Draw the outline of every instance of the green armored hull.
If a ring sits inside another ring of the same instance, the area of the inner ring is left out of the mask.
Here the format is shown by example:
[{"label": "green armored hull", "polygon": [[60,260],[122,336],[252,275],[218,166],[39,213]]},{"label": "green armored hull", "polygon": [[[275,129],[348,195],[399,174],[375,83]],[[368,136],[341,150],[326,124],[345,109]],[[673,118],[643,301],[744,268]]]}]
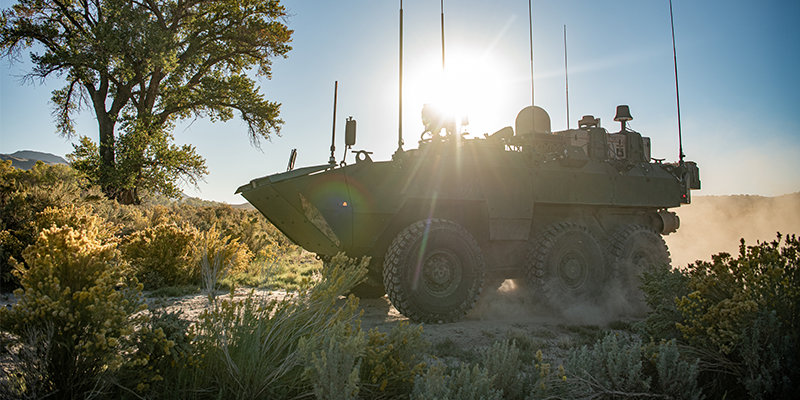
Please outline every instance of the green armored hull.
[{"label": "green armored hull", "polygon": [[[666,164],[649,158],[649,139],[625,128],[623,117],[621,132],[609,133],[585,116],[579,129],[550,133],[548,124],[526,122],[530,106],[517,117],[516,134],[510,126],[483,138],[465,139],[455,134],[432,134],[414,150],[396,152],[391,161],[372,161],[367,152],[360,152],[354,165],[330,164],[302,168],[257,179],[239,188],[239,192],[292,241],[325,259],[342,251],[351,257],[372,256],[367,280],[353,290],[360,296],[379,296],[387,293],[394,306],[411,319],[428,322],[455,321],[467,314],[483,290],[495,290],[504,279],[524,279],[532,292],[553,305],[595,301],[612,281],[628,287],[636,287],[635,276],[646,265],[671,262],[662,236],[678,229],[680,220],[669,209],[690,202],[690,189],[699,189],[699,174],[695,163]],[[537,118],[546,119],[546,112],[536,107]]]}]

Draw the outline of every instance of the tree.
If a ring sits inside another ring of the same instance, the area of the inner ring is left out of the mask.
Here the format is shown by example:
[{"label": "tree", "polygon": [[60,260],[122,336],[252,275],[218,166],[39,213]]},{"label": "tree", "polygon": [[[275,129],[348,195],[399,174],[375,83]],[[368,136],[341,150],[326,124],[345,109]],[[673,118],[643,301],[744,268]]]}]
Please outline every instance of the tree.
[{"label": "tree", "polygon": [[54,115],[58,133],[67,137],[75,136],[73,116],[84,109],[92,109],[98,122],[99,145],[83,136],[71,156],[75,168],[84,172],[112,198],[124,203],[137,203],[141,188],[175,196],[180,192],[175,182],[181,179],[196,184],[207,172],[204,161],[191,146],[179,147],[171,143],[174,123],[182,119],[207,117],[214,121],[229,121],[237,111],[246,123],[251,143],[258,148],[261,140],[280,133],[279,103],[266,100],[250,76],[271,78],[272,57],[286,57],[293,32],[285,24],[286,11],[278,0],[19,0],[14,6],[1,12],[0,54],[11,61],[18,60],[24,49],[43,49],[43,53],[31,53],[33,68],[25,78],[43,80],[55,75],[66,79],[66,86],[53,92]]}]

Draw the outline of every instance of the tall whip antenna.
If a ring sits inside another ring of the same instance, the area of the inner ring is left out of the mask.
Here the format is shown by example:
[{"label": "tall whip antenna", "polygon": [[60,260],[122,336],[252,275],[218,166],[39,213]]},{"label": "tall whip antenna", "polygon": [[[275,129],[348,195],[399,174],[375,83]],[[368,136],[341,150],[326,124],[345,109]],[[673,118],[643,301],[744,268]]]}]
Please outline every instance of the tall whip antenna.
[{"label": "tall whip antenna", "polygon": [[441,31],[442,53],[442,69],[444,72],[445,68],[445,38],[444,17],[443,4],[443,0],[441,0]]},{"label": "tall whip antenna", "polygon": [[335,150],[335,136],[337,104],[338,94],[338,81],[335,81],[334,101],[333,114],[332,138],[331,148],[330,146],[331,155],[329,160],[329,164],[334,165],[336,164],[335,155],[334,156]]},{"label": "tall whip antenna", "polygon": [[402,152],[404,143],[403,138],[402,126],[403,122],[403,5],[402,0],[400,0],[399,21],[399,30],[400,28],[399,37],[399,112],[398,135],[398,152]]},{"label": "tall whip antenna", "polygon": [[679,144],[679,165],[683,166],[684,162],[684,154],[682,146],[681,116],[680,109],[679,91],[678,82],[678,76],[677,61],[675,39],[674,21],[673,16],[672,0],[669,1],[670,9],[670,15],[672,35],[673,50],[674,68],[675,80],[676,92],[677,112],[678,122]]},{"label": "tall whip antenna", "polygon": [[564,43],[565,75],[565,79],[566,101],[566,112],[567,130],[571,129],[570,128],[569,106],[568,83],[568,70],[567,65],[568,67],[567,56],[567,32],[566,25],[564,25]]},{"label": "tall whip antenna", "polygon": [[530,48],[531,70],[531,103],[532,133],[535,133],[535,115],[534,86],[534,51],[533,46],[532,23],[532,13],[531,0],[528,0],[529,10],[529,32]]}]

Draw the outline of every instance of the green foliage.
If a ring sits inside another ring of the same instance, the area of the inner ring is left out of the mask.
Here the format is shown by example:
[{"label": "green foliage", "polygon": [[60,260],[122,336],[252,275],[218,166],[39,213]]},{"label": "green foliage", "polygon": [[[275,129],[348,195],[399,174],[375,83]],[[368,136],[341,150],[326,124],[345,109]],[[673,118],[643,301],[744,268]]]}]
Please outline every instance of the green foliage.
[{"label": "green foliage", "polygon": [[459,368],[451,371],[451,375],[446,375],[446,369],[441,365],[432,367],[423,375],[416,378],[414,384],[411,398],[415,400],[430,399],[445,400],[449,399],[470,400],[499,400],[503,398],[503,392],[492,388],[492,379],[486,370],[477,365],[472,366],[462,363]]},{"label": "green foliage", "polygon": [[506,333],[506,339],[513,342],[519,353],[519,360],[524,364],[529,364],[534,361],[537,351],[541,349],[549,346],[549,342],[541,337],[556,338],[553,334],[548,331],[548,335],[541,332],[533,332],[537,337],[532,337],[527,335],[522,331],[518,329],[513,329]]},{"label": "green foliage", "polygon": [[300,340],[299,347],[305,361],[306,366],[304,374],[313,382],[314,392],[318,399],[354,399],[358,397],[359,391],[359,370],[366,346],[366,339],[363,331],[357,330],[353,332],[352,326],[338,321],[324,333],[321,343],[317,344],[304,338]]},{"label": "green foliage", "polygon": [[493,382],[493,387],[499,391],[501,391],[506,399],[517,399],[522,398],[524,377],[520,376],[522,363],[519,356],[520,352],[516,345],[515,341],[505,340],[503,341],[495,342],[492,346],[484,351],[481,358],[481,363],[487,371],[490,376],[494,377]]},{"label": "green foliage", "polygon": [[800,350],[798,346],[798,321],[800,298],[800,243],[795,236],[786,236],[781,246],[781,237],[776,240],[747,247],[742,240],[738,257],[725,253],[714,255],[711,261],[700,261],[689,266],[685,271],[662,269],[646,273],[644,287],[647,301],[654,310],[645,323],[646,334],[657,339],[677,338],[688,346],[684,352],[702,359],[701,379],[709,384],[707,393],[719,393],[727,398],[791,398],[800,388]]},{"label": "green foliage", "polygon": [[48,324],[44,327],[26,327],[20,337],[11,338],[4,335],[1,345],[3,350],[0,354],[0,361],[4,366],[0,371],[0,398],[7,399],[34,399],[43,398],[52,394],[52,386],[47,383],[47,365],[52,348],[54,331],[52,324]]},{"label": "green foliage", "polygon": [[660,338],[668,340],[682,336],[676,325],[682,321],[682,315],[676,304],[676,300],[689,294],[688,282],[689,278],[685,272],[677,269],[672,269],[668,264],[654,265],[643,273],[643,282],[641,288],[648,306],[653,312],[649,313],[642,327],[642,336]]},{"label": "green foliage", "polygon": [[682,358],[675,340],[661,342],[648,357],[651,363],[655,363],[656,373],[653,386],[658,394],[663,394],[675,399],[698,400],[704,398],[702,391],[698,385],[699,367],[699,360],[690,363]]},{"label": "green foliage", "polygon": [[730,354],[739,342],[744,329],[753,325],[759,310],[775,311],[779,321],[790,331],[798,332],[800,317],[800,241],[794,236],[786,236],[784,248],[780,247],[780,235],[777,241],[747,247],[742,239],[739,257],[735,259],[725,252],[712,257],[712,262],[700,261],[690,267],[688,272],[690,280],[688,286],[691,292],[676,303],[685,320],[677,325],[686,340],[693,345],[710,348],[723,354]]},{"label": "green foliage", "polygon": [[196,262],[199,264],[199,269],[204,285],[209,292],[209,296],[213,296],[217,288],[217,282],[226,276],[230,270],[241,270],[246,268],[252,258],[252,256],[247,247],[238,243],[238,239],[233,239],[229,236],[221,237],[215,226],[212,226],[209,230],[200,233],[193,247],[193,251]]},{"label": "green foliage", "polygon": [[114,165],[110,167],[103,163],[97,144],[87,137],[82,136],[78,145],[73,145],[75,151],[67,156],[74,169],[87,177],[90,183],[104,187],[108,196],[124,204],[139,204],[143,195],[150,193],[157,193],[170,198],[180,198],[182,191],[178,183],[184,181],[196,185],[201,178],[208,173],[204,159],[195,152],[195,147],[188,145],[178,146],[169,143],[174,140],[172,135],[164,131],[142,132],[130,126],[114,145]]},{"label": "green foliage", "polygon": [[192,227],[180,227],[173,223],[163,223],[154,227],[132,233],[121,246],[123,257],[130,263],[135,275],[149,290],[165,285],[176,285],[199,282],[199,271],[194,267],[195,261],[193,250],[193,246],[199,235],[196,229]]},{"label": "green foliage", "polygon": [[77,169],[84,172],[111,197],[127,204],[138,203],[141,190],[157,191],[165,195],[177,195],[176,179],[184,179],[194,183],[206,173],[204,162],[191,146],[172,145],[171,129],[179,119],[208,117],[213,121],[228,121],[237,110],[248,127],[248,134],[254,145],[280,131],[279,104],[266,100],[248,74],[254,69],[259,76],[270,78],[272,57],[286,57],[292,32],[284,25],[285,9],[278,1],[153,2],[146,5],[116,0],[92,2],[41,2],[37,0],[20,0],[11,7],[3,10],[3,28],[0,32],[1,55],[16,60],[25,49],[35,46],[43,51],[30,55],[34,67],[28,77],[44,79],[54,74],[66,79],[65,87],[54,91],[52,97],[55,121],[59,134],[74,136],[73,116],[84,109],[93,109],[99,125],[99,139],[97,145],[83,137],[71,157]]},{"label": "green foliage", "polygon": [[222,398],[282,398],[302,393],[310,384],[302,379],[304,361],[299,346],[301,339],[318,340],[324,336],[325,332],[337,323],[348,323],[353,321],[358,298],[350,297],[343,306],[336,307],[335,301],[359,282],[366,272],[368,259],[357,263],[341,255],[332,258],[332,268],[325,269],[319,283],[305,291],[280,301],[259,299],[252,293],[243,301],[217,299],[208,310],[202,313],[196,329],[197,350],[204,358],[199,382],[213,383],[215,393]]},{"label": "green foliage", "polygon": [[596,391],[613,391],[631,393],[646,393],[650,387],[650,379],[644,375],[641,353],[641,343],[635,340],[628,344],[621,341],[618,334],[610,333],[601,340],[597,341],[593,349],[583,346],[578,351],[572,351],[565,366],[567,371],[571,372],[581,382],[585,383],[585,390],[590,393]]},{"label": "green foliage", "polygon": [[21,262],[23,249],[37,241],[38,231],[33,223],[37,214],[50,207],[60,207],[78,202],[81,197],[85,183],[70,167],[63,165],[48,165],[38,161],[35,166],[27,171],[13,167],[10,161],[0,161],[0,233],[0,283],[7,283],[13,281],[10,257]]},{"label": "green foliage", "polygon": [[134,280],[117,291],[116,287],[121,281],[123,271],[115,242],[102,243],[94,230],[76,230],[68,226],[44,229],[35,244],[28,247],[22,254],[28,266],[16,265],[22,287],[14,293],[20,299],[10,311],[4,308],[0,309],[0,323],[4,330],[23,338],[28,328],[43,331],[52,329],[53,334],[44,369],[46,378],[37,381],[43,386],[36,389],[25,385],[23,392],[55,393],[58,398],[70,398],[86,391],[97,383],[102,374],[117,371],[127,360],[120,351],[128,337],[134,333],[134,329],[139,319],[132,314],[146,307],[141,300],[141,287]]},{"label": "green foliage", "polygon": [[796,358],[799,353],[796,339],[792,339],[792,334],[796,335],[796,332],[786,332],[775,311],[759,313],[752,326],[745,328],[743,333],[740,352],[744,365],[744,369],[738,380],[745,388],[751,399],[776,398],[789,399],[796,396],[798,387],[797,379],[800,379],[800,359]]},{"label": "green foliage", "polygon": [[465,347],[457,343],[451,337],[447,337],[433,344],[432,350],[434,355],[439,358],[446,359],[453,359],[470,364],[477,363],[480,356],[474,348],[469,347]]},{"label": "green foliage", "polygon": [[137,328],[136,334],[131,337],[129,345],[132,356],[129,362],[123,364],[122,368],[114,374],[113,380],[118,391],[113,391],[110,397],[127,395],[132,390],[136,395],[154,398],[168,398],[168,393],[175,397],[181,397],[197,383],[188,377],[194,377],[199,370],[201,357],[195,351],[193,343],[194,335],[190,329],[190,322],[182,318],[179,312],[168,312],[156,309],[152,314],[150,319]]},{"label": "green foliage", "polygon": [[365,383],[365,391],[368,398],[391,397],[402,395],[407,395],[415,378],[421,374],[426,366],[422,358],[431,344],[422,337],[423,331],[422,326],[411,326],[406,322],[401,322],[387,334],[383,333],[374,328],[367,333],[367,342],[364,362],[362,363],[361,374]]}]

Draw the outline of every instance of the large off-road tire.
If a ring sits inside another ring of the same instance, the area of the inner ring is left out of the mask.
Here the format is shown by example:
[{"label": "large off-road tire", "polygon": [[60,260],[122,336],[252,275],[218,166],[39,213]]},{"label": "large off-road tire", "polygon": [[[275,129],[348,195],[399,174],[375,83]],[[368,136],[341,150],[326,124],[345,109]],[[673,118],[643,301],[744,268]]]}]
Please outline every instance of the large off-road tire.
[{"label": "large off-road tire", "polygon": [[351,293],[357,297],[366,299],[383,297],[386,293],[382,279],[383,258],[372,258],[370,261],[369,271],[368,271],[364,281],[360,283],[351,289]]},{"label": "large off-road tire", "polygon": [[454,322],[462,318],[472,309],[479,297],[484,277],[484,263],[481,251],[475,240],[467,230],[452,221],[437,219],[419,221],[407,227],[396,236],[387,253],[384,264],[383,282],[389,299],[398,311],[414,321],[427,323]]},{"label": "large off-road tire", "polygon": [[598,242],[586,227],[573,223],[562,222],[550,225],[537,235],[529,250],[525,267],[526,280],[534,294],[557,310],[580,304],[594,304],[601,295],[606,276],[604,254]]},{"label": "large off-road tire", "polygon": [[662,236],[648,226],[636,224],[632,224],[619,229],[611,235],[608,248],[609,254],[609,268],[612,272],[613,279],[617,282],[625,294],[626,299],[634,305],[643,307],[643,295],[639,287],[641,283],[640,277],[644,271],[656,266],[669,265],[671,261],[669,250]]}]

